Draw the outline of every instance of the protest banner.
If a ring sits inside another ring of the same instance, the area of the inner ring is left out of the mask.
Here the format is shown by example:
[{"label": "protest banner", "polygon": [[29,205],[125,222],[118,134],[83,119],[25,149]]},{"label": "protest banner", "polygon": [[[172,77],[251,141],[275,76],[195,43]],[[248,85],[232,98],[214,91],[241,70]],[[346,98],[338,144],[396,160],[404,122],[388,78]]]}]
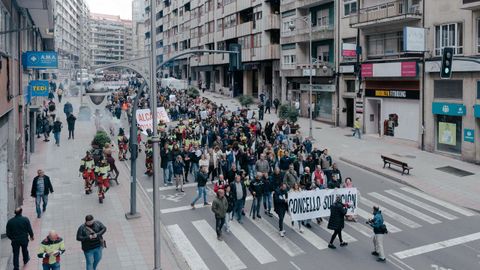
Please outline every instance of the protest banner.
[{"label": "protest banner", "polygon": [[[150,109],[140,109],[136,111],[136,120],[139,127],[142,131],[142,133],[147,134],[145,130],[149,129],[153,130],[153,121],[151,111]],[[165,123],[169,123],[171,121],[170,120],[166,111],[164,107],[158,107],[157,110],[157,125],[161,120]]]},{"label": "protest banner", "polygon": [[288,192],[288,198],[289,212],[292,220],[294,221],[312,219],[320,217],[328,217],[330,214],[330,206],[334,204],[337,195],[342,197],[342,203],[349,204],[348,213],[354,215],[358,204],[357,188],[342,188],[340,189],[333,189],[315,190],[296,192]]}]

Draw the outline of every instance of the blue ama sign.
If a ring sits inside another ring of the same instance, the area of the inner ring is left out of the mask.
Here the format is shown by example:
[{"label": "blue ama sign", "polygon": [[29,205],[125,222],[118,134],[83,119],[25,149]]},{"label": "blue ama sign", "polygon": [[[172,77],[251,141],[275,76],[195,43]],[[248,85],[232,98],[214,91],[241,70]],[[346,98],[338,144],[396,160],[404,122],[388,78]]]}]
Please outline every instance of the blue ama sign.
[{"label": "blue ama sign", "polygon": [[28,51],[22,54],[22,63],[25,69],[58,69],[58,57],[57,52],[51,51]]}]

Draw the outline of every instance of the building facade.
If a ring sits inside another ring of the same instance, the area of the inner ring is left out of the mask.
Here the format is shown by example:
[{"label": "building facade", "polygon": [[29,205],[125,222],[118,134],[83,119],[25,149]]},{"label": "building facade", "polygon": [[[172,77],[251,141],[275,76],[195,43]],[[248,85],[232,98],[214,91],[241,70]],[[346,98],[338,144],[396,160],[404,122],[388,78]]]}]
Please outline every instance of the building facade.
[{"label": "building facade", "polygon": [[90,34],[91,38],[90,45],[91,60],[92,66],[96,66],[108,64],[122,60],[133,58],[133,37],[132,20],[123,20],[118,16],[102,14],[90,13]]},{"label": "building facade", "polygon": [[90,65],[90,48],[89,44],[90,40],[89,27],[89,8],[85,0],[55,0],[55,48],[59,55],[59,66],[58,75],[61,80],[66,79],[74,78],[77,70],[83,68],[88,68]]},{"label": "building facade", "polygon": [[133,32],[132,41],[132,54],[134,58],[142,57],[146,55],[145,44],[145,25],[146,13],[145,9],[146,5],[145,0],[134,0],[132,3],[132,34]]}]

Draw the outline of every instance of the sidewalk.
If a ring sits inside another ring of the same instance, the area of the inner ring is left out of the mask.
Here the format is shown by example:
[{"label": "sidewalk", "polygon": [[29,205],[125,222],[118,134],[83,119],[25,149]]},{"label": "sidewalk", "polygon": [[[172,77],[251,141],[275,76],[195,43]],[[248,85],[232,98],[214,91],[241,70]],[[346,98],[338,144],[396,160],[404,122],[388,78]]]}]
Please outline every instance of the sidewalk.
[{"label": "sidewalk", "polygon": [[[313,129],[314,145],[322,149],[328,148],[330,153],[334,158],[383,176],[406,185],[414,187],[434,196],[480,212],[480,186],[478,182],[480,171],[480,166],[429,152],[422,151],[410,143],[391,139],[386,137],[380,138],[376,136],[362,136],[362,140],[352,137],[351,128],[335,128],[330,125],[313,121]],[[413,167],[409,175],[402,176],[400,172],[390,169],[384,169],[381,154],[397,158],[406,162]],[[236,99],[227,98],[217,93],[208,92],[203,95],[213,100],[218,104],[223,104],[232,110],[241,106]],[[438,167],[450,166],[473,173],[474,175],[462,177],[457,176],[437,170]],[[298,122],[303,136],[308,136],[309,118],[299,118]],[[279,121],[272,108],[272,114],[265,114],[263,124],[267,121]],[[251,108],[257,110],[257,106],[252,104]]]},{"label": "sidewalk", "polygon": [[[42,139],[36,139],[37,146],[25,173],[25,188],[24,215],[30,219],[35,235],[35,240],[29,244],[29,249],[32,260],[24,269],[28,270],[41,269],[40,261],[35,255],[40,241],[44,239],[50,230],[56,230],[65,241],[66,251],[61,260],[62,269],[75,270],[85,269],[85,259],[80,246],[80,242],[76,241],[76,233],[79,225],[83,223],[86,215],[91,214],[108,228],[105,237],[107,244],[99,269],[126,269],[148,270],[153,269],[154,254],[153,247],[153,221],[150,206],[147,201],[139,191],[137,198],[137,208],[142,215],[139,219],[126,220],[125,215],[129,210],[130,187],[129,182],[129,172],[122,163],[117,161],[117,166],[120,171],[119,186],[113,184],[107,193],[104,204],[99,204],[96,192],[85,196],[83,188],[83,180],[79,175],[78,170],[80,160],[88,149],[95,132],[94,122],[76,121],[75,140],[67,140],[68,131],[62,104],[58,104],[61,120],[64,124],[61,135],[60,147],[56,146],[52,141],[44,143]],[[31,181],[41,167],[50,178],[55,192],[50,195],[47,210],[40,220],[36,218],[34,199],[30,197]],[[162,269],[179,269],[169,248],[162,239]],[[74,115],[78,114],[79,98],[65,98],[74,105]]]}]

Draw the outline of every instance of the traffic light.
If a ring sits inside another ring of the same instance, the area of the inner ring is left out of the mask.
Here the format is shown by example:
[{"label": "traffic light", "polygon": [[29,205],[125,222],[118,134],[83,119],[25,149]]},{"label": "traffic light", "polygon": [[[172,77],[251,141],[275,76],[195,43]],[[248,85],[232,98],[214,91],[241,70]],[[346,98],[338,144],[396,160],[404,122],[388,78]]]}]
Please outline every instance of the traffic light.
[{"label": "traffic light", "polygon": [[229,44],[229,51],[235,51],[238,53],[230,53],[229,56],[229,70],[232,71],[241,70],[241,45],[239,44],[231,43],[233,44]]},{"label": "traffic light", "polygon": [[453,59],[454,49],[455,48],[449,47],[444,47],[443,50],[442,60],[440,73],[440,77],[443,79],[451,79]]}]

